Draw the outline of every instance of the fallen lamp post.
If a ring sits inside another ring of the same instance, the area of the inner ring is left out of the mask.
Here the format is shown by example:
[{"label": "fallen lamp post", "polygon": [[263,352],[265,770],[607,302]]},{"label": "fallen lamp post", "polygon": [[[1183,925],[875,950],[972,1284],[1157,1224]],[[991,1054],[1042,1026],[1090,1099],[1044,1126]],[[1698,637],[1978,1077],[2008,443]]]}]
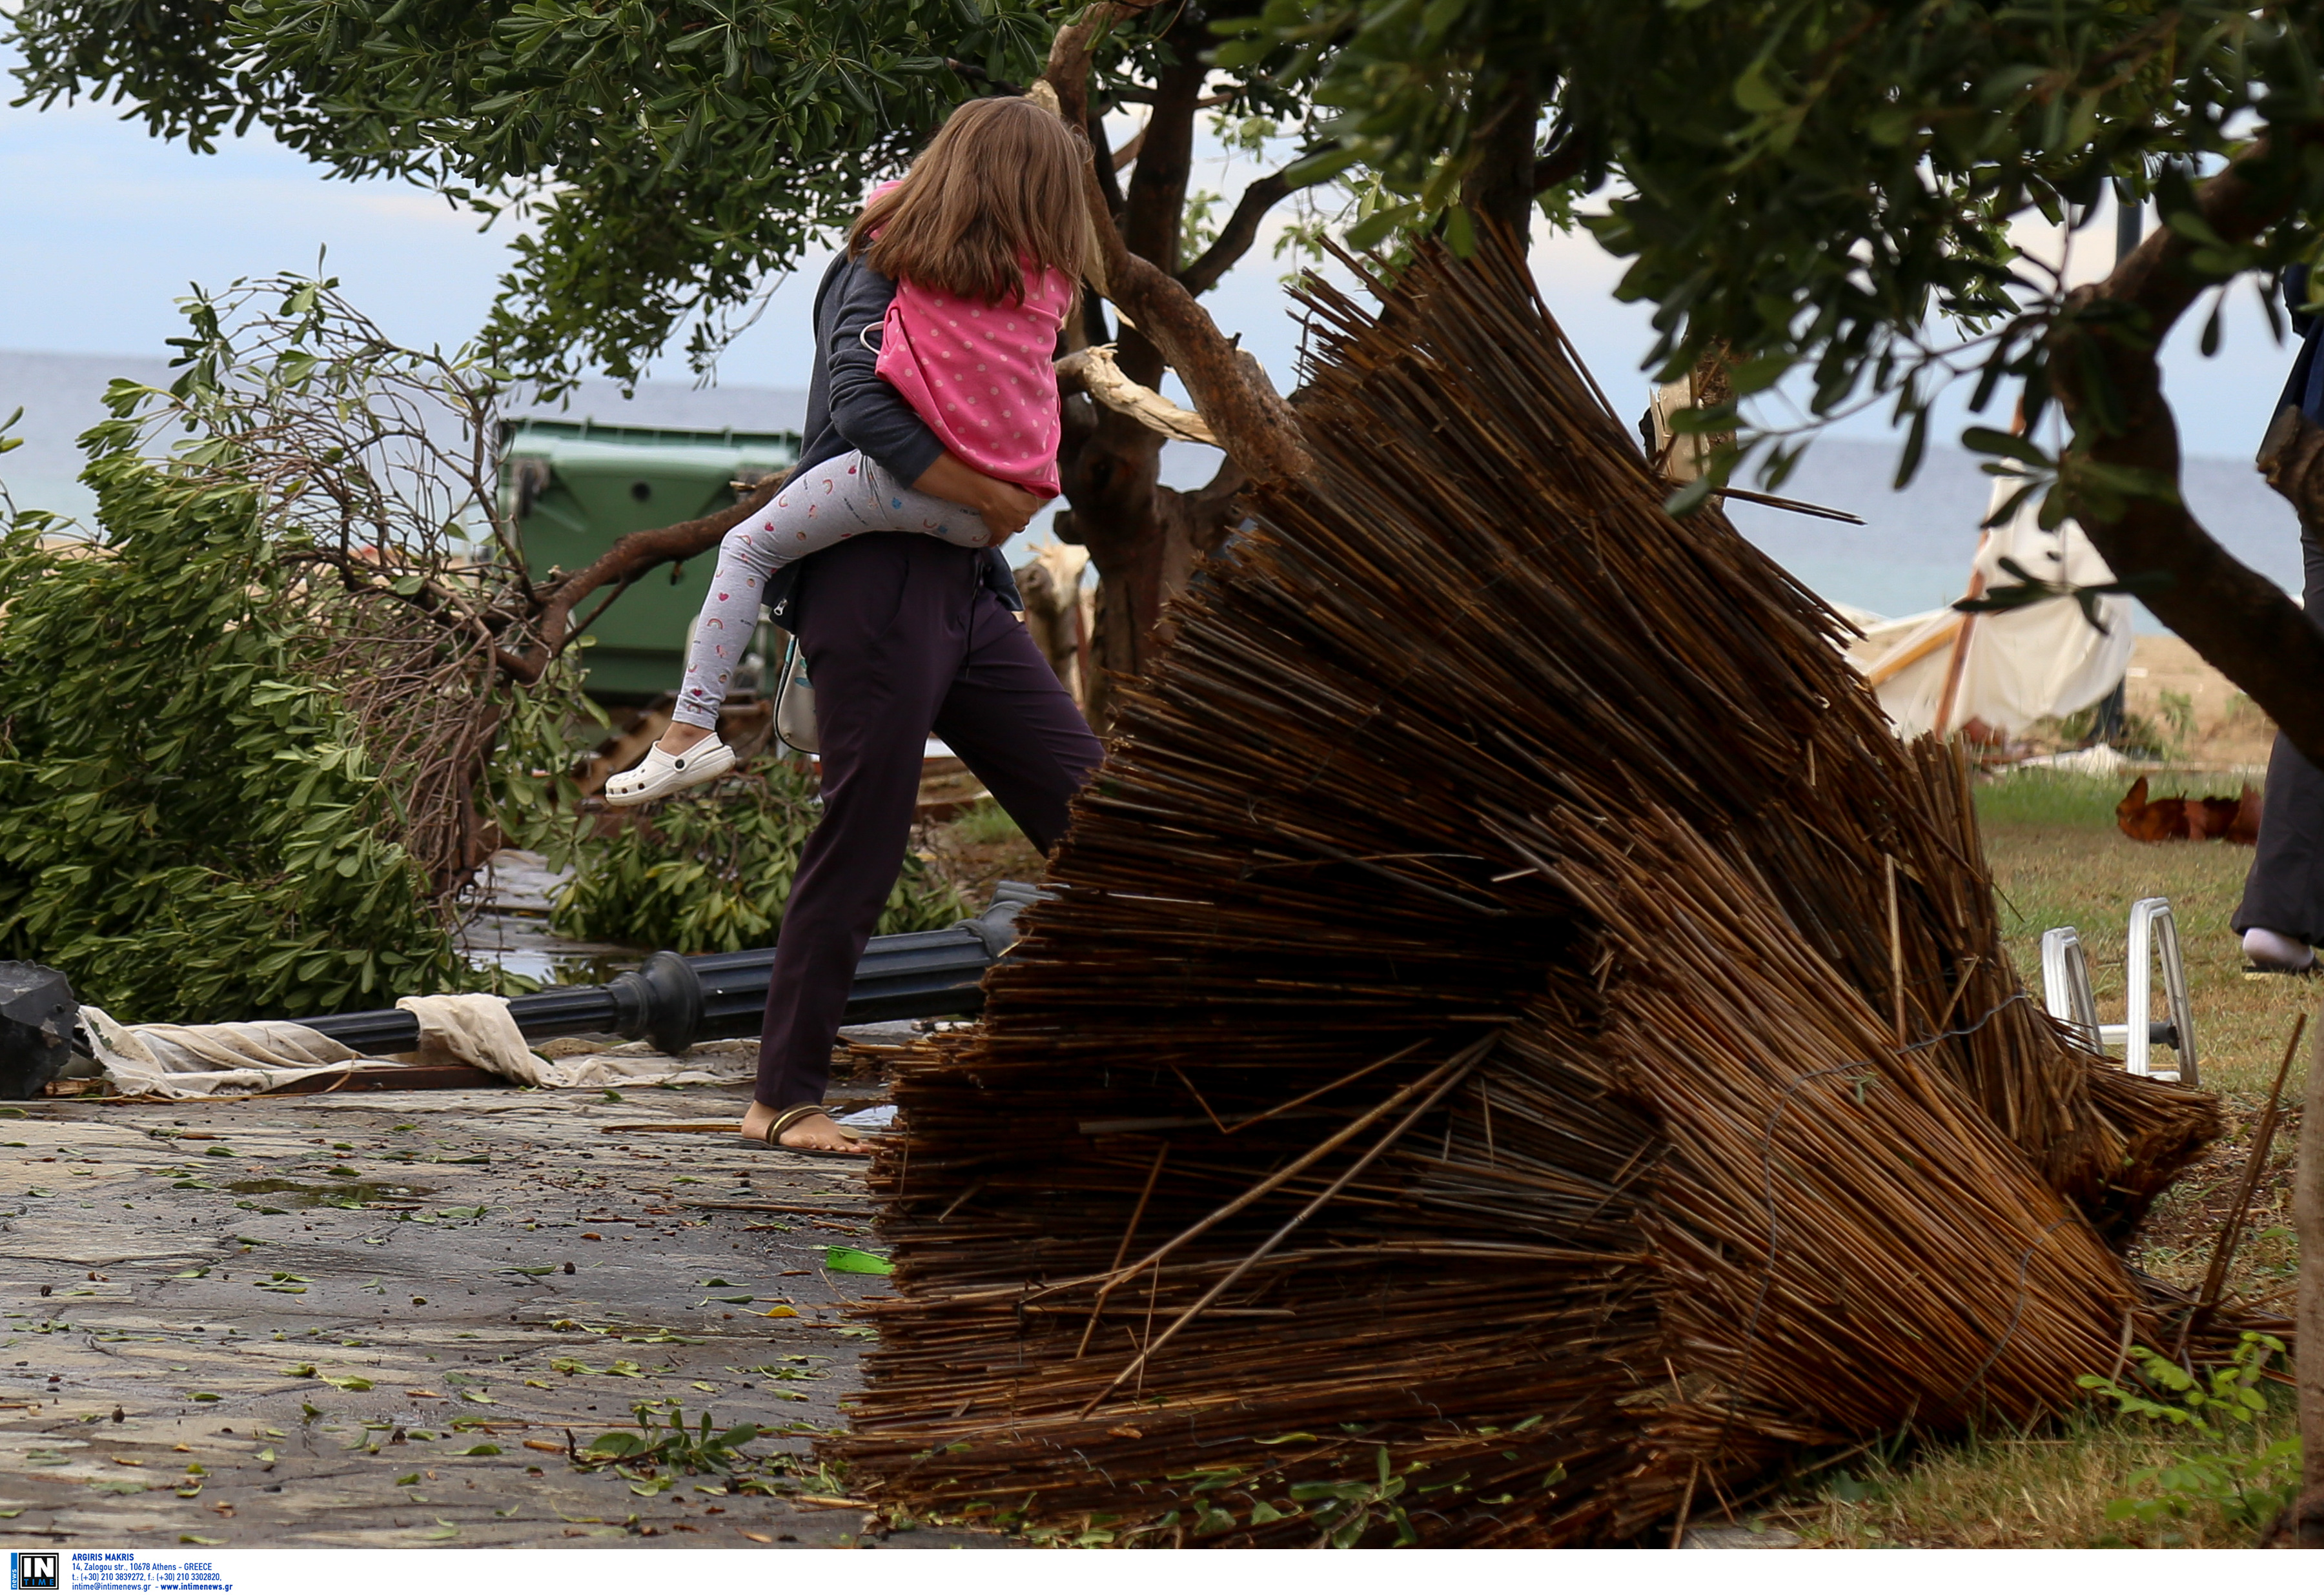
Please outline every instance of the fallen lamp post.
[{"label": "fallen lamp post", "polygon": [[[512,1017],[530,1041],[597,1032],[650,1041],[661,1052],[678,1054],[702,1041],[755,1036],[760,1031],[776,949],[770,947],[685,957],[664,950],[602,985],[553,987],[507,1000]],[[983,913],[941,930],[872,937],[859,961],[844,1018],[848,1024],[971,1014],[982,1007],[982,977],[1015,940],[1015,916],[1038,894],[1024,883],[1003,881]],[[299,1022],[367,1056],[409,1052],[421,1045],[418,1019],[409,1011],[392,1009],[303,1019]]]},{"label": "fallen lamp post", "polygon": [[[776,949],[770,947],[687,957],[663,950],[604,984],[553,987],[508,1000],[509,1011],[528,1040],[589,1034],[614,1034],[677,1055],[701,1042],[759,1034]],[[872,937],[859,961],[843,1019],[846,1025],[974,1014],[982,1007],[982,978],[1016,940],[1015,919],[1025,905],[1040,898],[1038,888],[1003,880],[984,911],[944,929]],[[55,1038],[73,1034],[78,1011],[62,975],[31,965],[11,965],[22,973],[23,998],[42,1010],[37,1022],[0,1028],[0,1098],[34,1098],[61,1070],[65,1049]],[[411,1052],[422,1045],[419,1021],[409,1010],[391,1009],[302,1018],[294,1021],[369,1057]],[[432,1084],[456,1083],[483,1072],[463,1066],[424,1070]],[[385,1084],[402,1071],[382,1069],[372,1084]]]}]

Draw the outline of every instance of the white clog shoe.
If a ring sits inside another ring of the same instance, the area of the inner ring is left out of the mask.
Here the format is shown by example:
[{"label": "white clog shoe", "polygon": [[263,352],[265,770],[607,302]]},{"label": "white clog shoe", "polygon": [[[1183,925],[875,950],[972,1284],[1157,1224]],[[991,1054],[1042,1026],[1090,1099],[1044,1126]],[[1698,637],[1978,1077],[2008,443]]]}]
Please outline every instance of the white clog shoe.
[{"label": "white clog shoe", "polygon": [[715,736],[699,742],[679,756],[668,753],[657,745],[650,750],[642,761],[630,770],[613,776],[606,783],[603,794],[609,807],[639,806],[715,779],[733,769],[737,760],[732,748]]}]

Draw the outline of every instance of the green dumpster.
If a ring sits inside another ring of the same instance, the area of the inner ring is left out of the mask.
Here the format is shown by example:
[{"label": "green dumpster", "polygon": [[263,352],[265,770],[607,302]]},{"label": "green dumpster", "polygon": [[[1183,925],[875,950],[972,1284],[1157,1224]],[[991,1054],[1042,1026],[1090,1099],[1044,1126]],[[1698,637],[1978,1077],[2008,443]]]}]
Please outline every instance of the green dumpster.
[{"label": "green dumpster", "polygon": [[[555,568],[574,571],[595,560],[622,535],[705,516],[737,502],[737,486],[789,470],[802,446],[798,434],[685,430],[529,418],[503,425],[500,478],[504,504],[515,516],[531,572],[538,580]],[[635,705],[674,690],[682,667],[684,645],[715,566],[714,549],[684,563],[653,572],[624,594],[589,625],[595,642],[585,653],[587,692],[603,703]]]}]

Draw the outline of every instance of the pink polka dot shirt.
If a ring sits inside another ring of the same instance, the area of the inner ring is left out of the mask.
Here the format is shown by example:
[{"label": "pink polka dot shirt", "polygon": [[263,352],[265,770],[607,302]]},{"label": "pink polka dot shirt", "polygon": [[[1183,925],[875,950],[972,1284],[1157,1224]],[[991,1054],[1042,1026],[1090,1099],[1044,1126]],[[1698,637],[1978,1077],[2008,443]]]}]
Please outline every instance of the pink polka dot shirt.
[{"label": "pink polka dot shirt", "polygon": [[962,300],[907,280],[900,282],[886,318],[876,369],[930,427],[951,452],[973,469],[1047,498],[1060,492],[1056,456],[1060,438],[1060,406],[1053,362],[1056,338],[1072,299],[1072,282],[1056,269],[1046,269],[1026,280],[1024,300],[991,303]]}]

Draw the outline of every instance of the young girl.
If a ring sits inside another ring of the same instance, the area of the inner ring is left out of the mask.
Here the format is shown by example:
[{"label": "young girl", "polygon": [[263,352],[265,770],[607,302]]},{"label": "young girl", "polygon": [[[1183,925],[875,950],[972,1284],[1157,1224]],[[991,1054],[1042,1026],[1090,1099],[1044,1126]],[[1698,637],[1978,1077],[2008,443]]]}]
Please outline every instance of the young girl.
[{"label": "young girl", "polygon": [[835,268],[825,289],[844,276],[851,305],[869,290],[892,293],[876,339],[860,326],[857,348],[824,348],[810,398],[809,444],[799,466],[771,502],[729,531],[695,632],[670,729],[640,765],[606,783],[608,803],[640,804],[713,779],[732,768],[735,756],[713,733],[730,678],[755,632],[761,604],[788,596],[801,560],[862,533],[898,532],[934,536],[964,548],[994,549],[1058,489],[1059,402],[1052,361],[1059,331],[1075,302],[1086,237],[1081,186],[1088,146],[1053,115],[1028,99],[989,98],[961,106],[902,179],[878,190],[850,232],[845,272]]}]

